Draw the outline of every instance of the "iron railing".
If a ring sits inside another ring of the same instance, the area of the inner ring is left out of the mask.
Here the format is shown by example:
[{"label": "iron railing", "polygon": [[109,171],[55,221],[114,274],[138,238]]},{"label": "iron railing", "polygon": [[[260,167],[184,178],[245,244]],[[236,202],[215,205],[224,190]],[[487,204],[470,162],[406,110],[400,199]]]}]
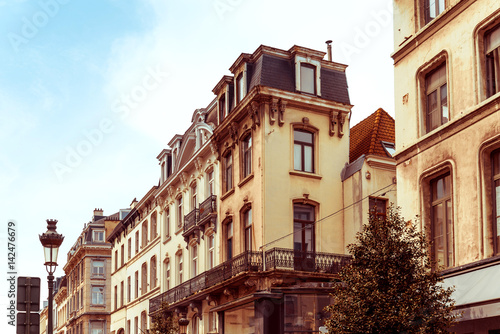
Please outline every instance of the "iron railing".
[{"label": "iron railing", "polygon": [[198,209],[194,209],[186,215],[184,217],[184,226],[183,231],[186,232],[190,230],[191,228],[195,226],[198,219]]},{"label": "iron railing", "polygon": [[302,251],[280,248],[274,248],[265,252],[266,269],[289,269],[313,272],[336,273],[340,272],[341,268],[351,262],[351,256],[346,255],[318,252]]},{"label": "iron railing", "polygon": [[[246,251],[199,275],[151,299],[149,309],[150,313],[156,312],[164,301],[170,305],[193,294],[225,281],[239,274],[246,272],[262,272],[264,268],[262,254],[261,252]],[[275,248],[266,252],[264,257],[266,270],[282,269],[287,270],[313,271],[327,273],[338,273],[342,267],[346,265],[351,261],[351,257],[347,255],[343,255],[317,252],[306,252],[296,251],[289,249]]]},{"label": "iron railing", "polygon": [[203,223],[205,219],[211,215],[211,214],[215,214],[217,209],[216,206],[216,195],[211,195],[205,200],[201,203],[199,205],[199,215],[198,222]]}]

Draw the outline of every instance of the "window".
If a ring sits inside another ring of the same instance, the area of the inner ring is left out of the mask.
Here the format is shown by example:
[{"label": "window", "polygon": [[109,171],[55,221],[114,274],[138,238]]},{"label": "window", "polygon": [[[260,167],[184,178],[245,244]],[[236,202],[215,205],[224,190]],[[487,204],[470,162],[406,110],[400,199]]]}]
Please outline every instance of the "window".
[{"label": "window", "polygon": [[141,269],[141,295],[145,294],[147,291],[148,282],[147,273],[147,263],[143,263]]},{"label": "window", "polygon": [[233,252],[233,224],[231,220],[226,226],[226,259],[229,260],[232,258]]},{"label": "window", "polygon": [[128,241],[127,245],[128,249],[128,253],[127,255],[129,260],[131,258],[132,252],[132,245],[131,238],[129,238]]},{"label": "window", "polygon": [[96,242],[105,242],[104,237],[104,230],[94,230],[93,233],[93,241]]},{"label": "window", "polygon": [[195,210],[197,206],[197,186],[195,181],[191,186],[191,210]]},{"label": "window", "polygon": [[139,334],[138,329],[138,317],[135,317],[134,320],[134,334]]},{"label": "window", "polygon": [[229,151],[223,158],[223,188],[225,194],[227,192],[233,188],[233,166],[232,153]]},{"label": "window", "polygon": [[191,257],[192,255],[191,270],[191,276],[194,277],[197,275],[198,271],[198,249],[197,245],[193,245],[195,246],[192,246]]},{"label": "window", "polygon": [[494,193],[494,210],[493,217],[494,219],[492,228],[493,240],[493,244],[494,254],[496,255],[500,254],[500,150],[497,150],[492,153],[492,178]]},{"label": "window", "polygon": [[324,308],[332,303],[332,298],[327,295],[299,294],[288,294],[284,296],[284,320],[285,324],[284,329],[284,334],[301,333],[308,334],[315,333],[319,333],[319,329],[329,317],[328,313],[324,311]]},{"label": "window", "polygon": [[294,169],[299,171],[308,172],[314,172],[314,137],[313,133],[305,130],[294,129]]},{"label": "window", "polygon": [[294,204],[294,250],[302,252],[311,252],[315,250],[315,235],[314,231],[315,213],[315,207],[311,205],[299,204]]},{"label": "window", "polygon": [[121,281],[120,286],[120,306],[123,306],[124,304],[124,281]]},{"label": "window", "polygon": [[114,287],[114,301],[115,311],[118,307],[118,287],[116,284]]},{"label": "window", "polygon": [[425,25],[431,21],[444,11],[445,7],[445,0],[424,0],[425,21]]},{"label": "window", "polygon": [[84,278],[84,261],[85,261],[84,259],[81,263],[81,270],[80,268],[81,276],[81,282],[83,282]]},{"label": "window", "polygon": [[182,196],[177,199],[177,227],[178,229],[182,228],[183,224],[183,217],[184,219],[183,212],[183,201]]},{"label": "window", "polygon": [[207,269],[212,269],[214,266],[214,242],[215,238],[214,234],[211,234],[208,238],[207,246],[208,248]]},{"label": "window", "polygon": [[145,311],[141,312],[141,333],[147,333],[147,316]]},{"label": "window", "polygon": [[155,288],[156,287],[157,273],[157,263],[156,256],[154,256],[151,258],[150,265],[150,285],[151,289]]},{"label": "window", "polygon": [[150,240],[153,240],[157,235],[157,216],[156,211],[152,213],[151,218],[151,231]]},{"label": "window", "polygon": [[219,113],[219,120],[221,123],[224,119],[226,115],[226,107],[225,98],[225,94],[222,94],[218,101]]},{"label": "window", "polygon": [[181,284],[183,280],[183,262],[182,253],[181,253],[176,256],[178,271],[178,284]]},{"label": "window", "polygon": [[486,64],[486,75],[487,97],[489,97],[499,92],[500,90],[500,25],[494,28],[490,31],[485,34],[485,38]]},{"label": "window", "polygon": [[426,100],[426,132],[429,132],[446,123],[449,121],[449,116],[447,92],[446,64],[442,64],[438,68],[427,74],[425,78]]},{"label": "window", "polygon": [[216,312],[209,312],[209,332],[217,332],[217,328],[216,324],[217,314]]},{"label": "window", "polygon": [[142,248],[146,247],[146,246],[148,242],[148,222],[146,219],[142,225],[142,242],[141,246]]},{"label": "window", "polygon": [[237,77],[236,81],[236,85],[237,103],[238,103],[245,97],[246,93],[246,88],[244,82],[244,78],[243,73],[240,73]]},{"label": "window", "polygon": [[123,266],[125,261],[124,245],[123,243],[121,246],[121,266]]},{"label": "window", "polygon": [[90,329],[90,334],[104,334],[104,322],[102,321],[91,321],[90,323],[91,331]]},{"label": "window", "polygon": [[131,321],[129,320],[127,320],[126,327],[126,334],[132,334],[131,331]]},{"label": "window", "polygon": [[165,240],[169,238],[170,236],[170,212],[168,208],[165,211],[164,216],[163,214],[164,230]]},{"label": "window", "polygon": [[104,260],[92,260],[92,277],[100,277],[104,278]]},{"label": "window", "polygon": [[165,275],[165,289],[167,292],[170,288],[170,261],[166,260],[164,261]]},{"label": "window", "polygon": [[395,148],[395,144],[393,143],[382,141],[381,142],[381,143],[384,149],[389,157],[393,157],[394,154],[396,150]]},{"label": "window", "polygon": [[137,254],[139,251],[139,231],[136,231],[135,236],[135,253]]},{"label": "window", "polygon": [[80,291],[80,308],[83,308],[84,291],[84,287],[82,287]]},{"label": "window", "polygon": [[127,302],[130,302],[131,300],[131,278],[132,277],[128,276],[127,281]]},{"label": "window", "polygon": [[250,209],[243,213],[244,231],[245,251],[250,251],[253,249],[252,244],[252,210]]},{"label": "window", "polygon": [[207,174],[207,193],[208,195],[212,195],[214,192],[214,172],[212,168]]},{"label": "window", "polygon": [[195,314],[192,319],[191,321],[192,329],[191,333],[194,334],[199,334],[199,319]]},{"label": "window", "polygon": [[116,250],[114,255],[116,256],[114,256],[115,260],[115,271],[118,270],[119,267],[118,262],[119,257],[118,252],[118,250]]},{"label": "window", "polygon": [[252,138],[250,134],[243,139],[241,148],[242,150],[241,155],[242,153],[242,178],[246,177],[252,173]]},{"label": "window", "polygon": [[95,305],[104,305],[104,287],[102,286],[92,286],[91,290],[92,297],[92,304]]},{"label": "window", "polygon": [[431,181],[431,218],[432,224],[431,228],[432,238],[432,254],[439,266],[450,267],[454,265],[453,234],[452,204],[451,199],[451,179],[450,174],[446,174]]},{"label": "window", "polygon": [[307,93],[316,95],[316,66],[305,63],[301,63],[300,70],[300,83],[301,91]]},{"label": "window", "polygon": [[139,274],[137,270],[135,273],[135,298],[138,298],[139,294],[138,292],[139,290]]},{"label": "window", "polygon": [[376,217],[385,221],[386,215],[387,200],[385,199],[370,197],[369,200],[369,209],[370,215],[374,215]]}]

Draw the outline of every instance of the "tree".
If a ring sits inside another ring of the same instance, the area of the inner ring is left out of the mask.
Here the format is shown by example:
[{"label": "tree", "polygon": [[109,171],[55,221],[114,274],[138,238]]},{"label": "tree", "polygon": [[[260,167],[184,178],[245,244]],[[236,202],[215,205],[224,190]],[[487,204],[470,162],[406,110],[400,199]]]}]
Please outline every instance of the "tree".
[{"label": "tree", "polygon": [[159,311],[152,316],[151,327],[151,334],[178,334],[179,329],[176,323],[176,318],[172,312],[168,311],[168,303],[162,302],[161,306]]},{"label": "tree", "polygon": [[334,303],[326,308],[332,315],[325,323],[330,333],[448,333],[447,329],[456,321],[457,315],[452,312],[454,303],[451,297],[453,289],[446,289],[439,284],[442,279],[437,271],[433,270],[435,263],[428,257],[429,244],[423,233],[418,232],[414,223],[406,222],[397,209],[391,206],[385,219],[371,215],[369,221],[357,235],[357,243],[348,245],[348,249],[353,257],[352,263],[342,269],[339,275],[341,282],[335,286],[333,294]]}]

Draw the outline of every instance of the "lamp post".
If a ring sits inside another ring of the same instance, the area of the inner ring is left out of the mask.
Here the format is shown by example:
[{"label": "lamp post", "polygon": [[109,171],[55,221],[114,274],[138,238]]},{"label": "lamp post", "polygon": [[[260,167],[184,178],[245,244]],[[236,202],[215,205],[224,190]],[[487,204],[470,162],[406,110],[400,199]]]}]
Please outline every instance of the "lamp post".
[{"label": "lamp post", "polygon": [[40,241],[44,249],[45,264],[48,275],[48,322],[47,334],[52,334],[53,332],[52,316],[53,312],[52,308],[53,294],[53,287],[54,277],[53,275],[56,269],[57,264],[57,260],[58,250],[63,241],[64,237],[56,232],[56,228],[57,220],[47,219],[47,231],[39,236]]}]

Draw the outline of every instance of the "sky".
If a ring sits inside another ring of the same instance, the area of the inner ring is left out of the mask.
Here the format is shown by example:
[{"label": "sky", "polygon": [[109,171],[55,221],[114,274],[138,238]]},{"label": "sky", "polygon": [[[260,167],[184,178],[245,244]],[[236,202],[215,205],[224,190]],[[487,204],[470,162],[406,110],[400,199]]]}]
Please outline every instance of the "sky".
[{"label": "sky", "polygon": [[94,208],[102,208],[107,216],[129,206],[134,198],[140,199],[159,179],[158,155],[175,134],[182,134],[188,127],[195,109],[206,107],[214,98],[212,90],[223,75],[230,75],[229,68],[241,53],[253,53],[261,44],[286,50],[295,45],[326,51],[325,40],[333,40],[333,61],[349,65],[346,71],[352,108],[351,127],[380,107],[394,116],[393,79],[393,63],[390,55],[393,49],[392,0],[365,0],[347,1],[330,0],[288,1],[268,0],[127,0],[0,0],[0,186],[1,216],[0,245],[5,255],[1,266],[4,279],[0,279],[0,328],[7,326],[8,278],[7,234],[9,221],[15,224],[15,271],[20,276],[42,277],[42,300],[48,296],[42,247],[37,236],[47,230],[46,219],[58,219],[57,231],[65,236],[60,252],[56,276],[62,276],[67,252],[92,216]]}]

